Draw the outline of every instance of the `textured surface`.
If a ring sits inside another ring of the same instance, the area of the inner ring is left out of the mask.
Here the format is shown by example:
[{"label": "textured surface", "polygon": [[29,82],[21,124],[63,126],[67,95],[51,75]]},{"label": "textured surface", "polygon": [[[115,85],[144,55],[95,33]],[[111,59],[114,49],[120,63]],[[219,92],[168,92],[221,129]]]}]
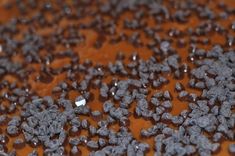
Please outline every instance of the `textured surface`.
[{"label": "textured surface", "polygon": [[[35,6],[33,0],[24,2],[1,1],[0,52],[1,101],[0,112],[1,135],[0,140],[1,144],[8,143],[0,148],[8,148],[8,153],[13,153],[15,148],[17,155],[27,155],[35,149],[40,155],[54,152],[61,153],[65,150],[65,155],[79,154],[85,155],[89,153],[99,155],[113,151],[113,155],[126,153],[130,155],[145,154],[150,155],[164,153],[178,155],[195,153],[202,155],[229,155],[234,149],[230,143],[234,141],[234,74],[235,54],[234,50],[235,8],[233,1],[172,1],[158,2],[154,4],[150,1],[123,1],[110,0],[109,3],[102,1],[60,1],[51,4],[44,1]],[[86,107],[76,107],[75,101],[82,98],[86,99]]]}]

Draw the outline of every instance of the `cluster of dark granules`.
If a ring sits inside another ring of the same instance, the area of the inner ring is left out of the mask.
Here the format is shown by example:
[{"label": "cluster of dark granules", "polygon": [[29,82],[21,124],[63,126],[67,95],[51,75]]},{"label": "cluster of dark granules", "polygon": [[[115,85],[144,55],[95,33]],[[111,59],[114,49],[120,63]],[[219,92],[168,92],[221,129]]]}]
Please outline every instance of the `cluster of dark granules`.
[{"label": "cluster of dark granules", "polygon": [[[225,142],[230,144],[223,153],[235,155],[235,134],[235,53],[234,49],[235,21],[235,6],[217,1],[203,3],[192,0],[175,1],[151,0],[75,0],[71,1],[57,0],[52,1],[46,0],[13,0],[1,5],[1,9],[9,19],[0,19],[0,130],[0,156],[25,155],[33,156],[42,155],[54,156],[67,155],[75,156],[84,155],[99,156],[113,156],[126,155],[130,156],[155,155],[175,156],[194,155],[206,156],[220,153]],[[127,46],[133,47],[134,51],[125,50]],[[177,107],[185,108],[176,113]],[[147,127],[140,124],[149,123]]]}]

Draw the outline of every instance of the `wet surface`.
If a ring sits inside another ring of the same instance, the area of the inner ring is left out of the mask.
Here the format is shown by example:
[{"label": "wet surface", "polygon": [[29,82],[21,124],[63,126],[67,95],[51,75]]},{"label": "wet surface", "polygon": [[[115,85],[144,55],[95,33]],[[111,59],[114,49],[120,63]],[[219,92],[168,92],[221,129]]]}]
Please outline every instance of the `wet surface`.
[{"label": "wet surface", "polygon": [[[191,12],[185,20],[180,14],[178,18],[183,18],[183,22],[179,22],[171,19],[156,21],[156,17],[145,15],[141,20],[144,26],[138,29],[125,28],[123,21],[131,19],[137,11],[123,11],[118,18],[113,19],[107,13],[103,14],[105,22],[107,22],[107,29],[102,27],[103,21],[97,20],[96,26],[89,28],[82,28],[82,24],[86,25],[94,19],[98,19],[101,17],[92,14],[98,10],[98,6],[102,1],[84,3],[84,13],[74,19],[71,17],[59,17],[59,22],[54,21],[53,16],[60,16],[59,11],[60,4],[54,4],[57,11],[53,12],[41,11],[49,22],[40,25],[40,21],[32,22],[32,28],[26,24],[17,24],[18,32],[13,34],[13,39],[21,41],[23,37],[26,41],[25,33],[34,34],[39,34],[46,43],[41,43],[39,39],[28,38],[36,45],[44,44],[37,50],[37,55],[30,58],[19,48],[13,49],[14,53],[7,56],[4,49],[0,53],[1,57],[9,57],[14,62],[22,63],[24,71],[23,76],[19,78],[19,75],[9,74],[1,75],[1,84],[6,80],[11,84],[15,82],[17,86],[29,91],[30,96],[36,95],[40,97],[51,96],[56,99],[61,95],[61,88],[55,88],[59,83],[61,87],[63,81],[69,85],[68,89],[64,88],[65,97],[74,102],[77,96],[85,93],[78,89],[73,90],[71,86],[73,82],[80,82],[88,74],[75,73],[73,81],[67,77],[70,67],[77,63],[84,64],[89,68],[89,59],[93,65],[107,66],[110,62],[115,62],[117,57],[122,59],[118,54],[122,53],[124,58],[123,62],[126,64],[130,62],[130,58],[135,59],[133,52],[137,53],[139,58],[143,60],[148,60],[152,55],[161,60],[162,55],[153,55],[154,51],[168,51],[169,45],[180,57],[180,65],[182,66],[177,79],[177,74],[169,73],[161,74],[170,81],[161,87],[146,87],[150,90],[147,97],[148,101],[153,93],[167,90],[171,93],[172,99],[172,107],[170,113],[177,116],[183,110],[188,108],[189,101],[185,100],[183,101],[179,100],[177,91],[175,89],[176,82],[180,82],[184,87],[187,92],[194,93],[199,97],[202,93],[200,89],[190,88],[188,83],[190,79],[189,72],[196,67],[193,61],[195,58],[189,54],[193,51],[194,46],[198,49],[202,48],[209,51],[214,45],[219,44],[223,47],[225,51],[233,50],[235,44],[232,40],[228,40],[228,35],[234,36],[234,30],[231,25],[235,18],[235,4],[233,0],[215,1],[200,0],[193,2],[202,6],[206,6],[212,9],[217,16],[224,11],[217,6],[223,3],[229,8],[234,10],[225,20],[218,17],[212,20],[204,19],[198,16],[195,12]],[[141,130],[146,129],[152,126],[153,121],[148,119],[140,118],[135,117],[134,113],[137,103],[133,102],[129,109],[130,113],[129,120],[125,123],[136,140],[146,142],[151,146],[146,155],[154,155],[154,137],[144,138],[140,136]],[[10,152],[15,147],[17,155],[27,155],[35,149],[38,151],[39,155],[43,155],[43,148],[41,144],[37,144],[15,145],[14,142],[17,138],[24,138],[21,132],[17,137],[11,136],[6,146]],[[14,17],[19,16],[27,19],[35,15],[39,10],[32,8],[22,15],[19,15],[19,10],[14,6],[7,10],[4,7],[7,1],[2,1],[0,23],[5,23]],[[89,86],[89,90],[93,95],[86,101],[92,111],[97,110],[102,111],[103,101],[99,96],[99,89]],[[99,68],[106,73],[102,80],[109,84],[113,79],[124,80],[130,78],[126,76],[109,74],[107,69]],[[229,155],[228,146],[233,140],[223,139],[219,150],[213,153],[215,155]],[[163,5],[173,12],[180,6],[180,2],[170,1],[164,1]],[[104,113],[102,117],[80,116],[80,119],[86,119],[93,125],[97,127],[97,121],[108,115]],[[155,29],[152,37],[148,37],[143,31],[146,25]],[[92,150],[82,145],[77,145],[83,156],[86,155]],[[21,107],[16,103],[16,110],[8,114],[8,117],[12,117],[21,113]],[[203,34],[197,26],[204,22],[206,23],[204,27],[208,27],[208,33]],[[83,129],[70,135],[74,136],[88,135],[87,130]],[[71,147],[66,139],[64,146],[66,150],[66,155],[69,155]],[[116,123],[109,126],[114,131],[118,131],[120,123]],[[225,28],[225,31],[219,31],[212,23],[217,23]],[[59,41],[55,41],[62,36],[66,38],[71,37],[71,40]],[[1,94],[4,95],[4,92],[12,91],[8,88],[1,87]],[[1,133],[5,133],[7,124],[1,124]],[[10,102],[1,98],[2,105],[9,106]],[[116,26],[116,31],[115,35],[108,35],[113,32],[111,24]],[[164,42],[156,43],[151,44],[153,37],[156,41],[160,38]],[[114,40],[122,40],[127,35],[129,39],[117,42]],[[66,1],[69,7],[73,5],[72,1]],[[91,136],[90,139],[97,140],[99,136]],[[190,34],[189,28],[198,31]],[[6,44],[1,37],[0,44]],[[134,33],[137,33],[138,39],[130,39],[136,37]],[[69,54],[62,54],[63,51],[68,51]],[[148,13],[147,9],[143,8],[143,12]],[[29,61],[34,58],[37,61]],[[159,49],[150,48],[148,47],[156,47]],[[67,127],[67,131],[72,127]],[[65,28],[61,31],[59,28]],[[118,105],[117,101],[114,105]],[[72,49],[72,54],[69,53]],[[111,31],[107,33],[104,31]],[[234,107],[232,111],[234,114]],[[159,17],[164,15],[160,14]]]}]

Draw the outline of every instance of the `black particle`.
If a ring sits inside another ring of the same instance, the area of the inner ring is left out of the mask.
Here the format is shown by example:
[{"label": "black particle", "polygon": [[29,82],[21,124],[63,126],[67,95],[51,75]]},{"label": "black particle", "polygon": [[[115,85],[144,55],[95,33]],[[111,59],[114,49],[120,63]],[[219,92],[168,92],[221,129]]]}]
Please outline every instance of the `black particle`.
[{"label": "black particle", "polygon": [[38,156],[38,152],[35,150],[32,151],[34,152],[29,153],[28,156]]},{"label": "black particle", "polygon": [[11,125],[7,127],[7,132],[8,134],[13,136],[18,134],[19,133],[19,129],[15,126],[11,126]]},{"label": "black particle", "polygon": [[91,141],[93,140],[87,142],[87,146],[92,149],[98,149],[99,147],[99,146],[97,141]]},{"label": "black particle", "polygon": [[[150,150],[155,150],[155,155],[211,155],[220,152],[221,141],[234,141],[234,117],[233,113],[234,103],[234,70],[235,54],[233,49],[234,43],[234,38],[231,34],[235,31],[235,26],[232,15],[235,9],[224,2],[215,2],[215,7],[206,6],[193,2],[180,2],[170,1],[175,10],[169,9],[169,4],[151,0],[141,1],[121,1],[115,0],[94,2],[90,0],[69,3],[59,0],[54,3],[29,0],[23,3],[18,0],[14,3],[9,2],[8,9],[15,8],[19,11],[21,15],[13,14],[12,20],[7,22],[2,21],[0,28],[1,43],[0,48],[0,75],[1,79],[0,88],[3,92],[0,96],[1,101],[0,108],[0,147],[1,155],[15,155],[15,150],[9,152],[6,145],[9,139],[13,139],[12,144],[15,149],[22,149],[21,142],[28,144],[34,148],[42,145],[44,155],[83,155],[79,148],[81,144],[90,150],[89,156],[115,155],[144,155]],[[144,138],[154,139],[155,145],[150,145],[136,140],[133,136],[135,129],[135,120],[143,120],[150,124],[148,128],[142,128],[139,135]],[[174,111],[180,103],[188,107],[174,115]],[[187,29],[178,29],[174,24],[167,28],[173,22],[184,24]],[[213,39],[213,33],[226,42],[218,44],[219,40]],[[228,148],[229,153],[233,155],[233,143]],[[28,17],[30,10],[34,10],[35,15]],[[193,27],[189,21],[194,18],[196,22]],[[175,103],[174,93],[181,102]],[[21,25],[25,25],[26,32],[21,30]],[[175,83],[175,93],[170,89]],[[51,28],[49,33],[40,31]],[[224,25],[228,19],[232,21],[228,25]],[[14,77],[14,81],[7,80],[10,76]],[[35,150],[30,155],[38,155]],[[67,139],[69,144],[69,151],[67,151]],[[18,135],[25,138],[13,138]],[[88,20],[82,21],[88,17],[92,17]],[[78,46],[82,48],[75,52]],[[114,59],[108,53],[113,53]],[[96,37],[92,41],[94,32]],[[158,25],[153,27],[152,22]],[[76,25],[72,20],[77,20]],[[76,98],[71,100],[76,93]],[[19,54],[21,60],[17,60]],[[108,62],[103,64],[103,60]]]},{"label": "black particle", "polygon": [[8,153],[8,156],[16,156],[16,150],[14,149],[12,150]]},{"label": "black particle", "polygon": [[73,156],[77,156],[81,155],[81,151],[76,147],[78,146],[73,146],[70,151],[70,155]]},{"label": "black particle", "polygon": [[175,90],[178,92],[182,91],[183,89],[184,91],[184,88],[182,84],[178,82],[175,84]]},{"label": "black particle", "polygon": [[104,147],[107,143],[105,139],[101,138],[99,138],[98,143],[100,147]]},{"label": "black particle", "polygon": [[2,125],[6,123],[7,121],[7,115],[1,115],[0,118],[0,125]]},{"label": "black particle", "polygon": [[98,120],[102,118],[102,115],[100,111],[96,110],[96,111],[91,112],[91,114],[95,120]]},{"label": "black particle", "polygon": [[4,156],[8,156],[8,154],[3,151],[0,151],[0,155]]},{"label": "black particle", "polygon": [[80,139],[78,138],[70,138],[69,140],[69,144],[73,145],[71,146],[76,146],[80,144]]},{"label": "black particle", "polygon": [[90,135],[94,136],[95,135],[97,130],[94,126],[90,125],[89,127],[89,131]]},{"label": "black particle", "polygon": [[106,101],[103,105],[103,109],[105,113],[106,111],[106,113],[110,111],[111,109],[112,107],[113,109],[114,104],[110,101]]},{"label": "black particle", "polygon": [[2,134],[0,134],[0,140],[1,144],[7,144],[9,140],[9,139],[6,135]]}]

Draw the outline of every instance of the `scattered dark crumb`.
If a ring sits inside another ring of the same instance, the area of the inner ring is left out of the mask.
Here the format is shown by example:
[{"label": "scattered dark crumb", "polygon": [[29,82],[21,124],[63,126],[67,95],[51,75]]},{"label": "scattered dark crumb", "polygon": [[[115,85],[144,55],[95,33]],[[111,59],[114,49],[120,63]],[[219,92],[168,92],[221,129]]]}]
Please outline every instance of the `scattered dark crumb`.
[{"label": "scattered dark crumb", "polygon": [[[87,0],[66,2],[59,0],[54,2],[30,0],[22,1],[17,0],[13,2],[9,2],[3,7],[13,14],[10,20],[2,18],[0,28],[0,126],[0,155],[5,156],[21,155],[18,151],[28,145],[34,149],[27,156],[35,156],[39,155],[38,149],[43,149],[43,155],[54,156],[70,155],[75,156],[86,155],[80,146],[86,147],[90,151],[89,156],[121,155],[140,156],[145,155],[150,151],[154,151],[154,155],[195,155],[208,156],[219,152],[224,141],[234,142],[235,137],[234,110],[235,92],[235,54],[234,50],[235,40],[232,34],[235,30],[235,24],[233,16],[235,9],[222,2],[214,1],[218,3],[215,8],[195,1],[170,1],[170,4],[151,0],[119,0],[97,1]],[[235,146],[232,142],[228,148],[228,154],[235,155]],[[122,42],[132,47],[134,51],[129,52],[122,49]],[[143,120],[150,124],[145,129],[136,119]],[[145,142],[146,137],[154,140],[154,145],[150,145]],[[174,115],[174,110],[182,107],[187,107]],[[138,131],[139,123],[141,128],[139,138],[134,137]],[[99,61],[95,56],[101,56],[105,63]],[[105,50],[107,45],[111,46],[107,54]],[[197,19],[195,24],[190,24],[193,18]],[[178,25],[185,25],[185,29],[179,29]],[[225,42],[220,43],[215,34]],[[88,55],[86,50],[95,52]],[[13,7],[18,13],[11,12]]]}]

